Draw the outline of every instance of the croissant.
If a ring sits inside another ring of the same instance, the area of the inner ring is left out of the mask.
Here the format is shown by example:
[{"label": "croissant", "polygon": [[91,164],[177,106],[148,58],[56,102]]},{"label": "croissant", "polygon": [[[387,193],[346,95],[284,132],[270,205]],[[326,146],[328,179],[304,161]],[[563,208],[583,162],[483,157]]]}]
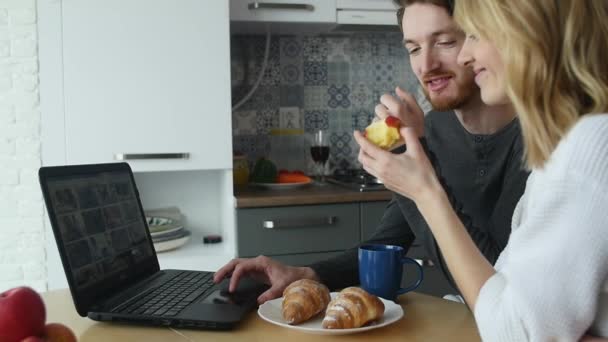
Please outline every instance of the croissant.
[{"label": "croissant", "polygon": [[292,283],[283,291],[282,313],[283,319],[289,324],[298,324],[307,320],[318,314],[326,308],[331,299],[328,288],[324,285],[312,280],[306,279],[302,279]]},{"label": "croissant", "polygon": [[325,316],[322,323],[323,328],[328,329],[348,329],[361,327],[370,322],[381,318],[384,313],[385,307],[381,300],[362,289],[358,287],[349,287],[342,290],[328,305]]}]

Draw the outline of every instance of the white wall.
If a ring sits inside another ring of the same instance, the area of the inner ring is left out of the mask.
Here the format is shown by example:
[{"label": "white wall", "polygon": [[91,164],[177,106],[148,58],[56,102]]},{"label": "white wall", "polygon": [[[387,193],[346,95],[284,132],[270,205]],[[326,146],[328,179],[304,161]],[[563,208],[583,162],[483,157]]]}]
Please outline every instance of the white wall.
[{"label": "white wall", "polygon": [[40,291],[46,290],[45,246],[43,202],[37,179],[37,171],[41,164],[39,89],[36,0],[0,0],[0,291],[16,286],[29,285]]}]

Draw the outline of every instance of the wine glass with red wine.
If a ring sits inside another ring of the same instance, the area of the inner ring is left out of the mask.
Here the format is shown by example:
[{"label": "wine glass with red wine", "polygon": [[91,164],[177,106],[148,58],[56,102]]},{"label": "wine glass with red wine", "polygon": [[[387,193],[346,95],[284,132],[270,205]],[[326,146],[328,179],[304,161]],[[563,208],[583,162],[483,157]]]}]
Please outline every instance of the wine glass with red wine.
[{"label": "wine glass with red wine", "polygon": [[324,130],[318,130],[313,133],[312,138],[310,150],[311,154],[313,160],[317,166],[318,170],[318,175],[319,183],[324,184],[325,182],[325,165],[329,157],[329,135],[328,131]]}]

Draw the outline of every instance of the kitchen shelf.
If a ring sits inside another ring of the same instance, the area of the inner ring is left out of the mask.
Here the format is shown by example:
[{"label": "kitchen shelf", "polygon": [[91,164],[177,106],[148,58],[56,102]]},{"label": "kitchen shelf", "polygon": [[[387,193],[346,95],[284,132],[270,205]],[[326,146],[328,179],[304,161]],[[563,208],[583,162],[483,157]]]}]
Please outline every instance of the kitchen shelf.
[{"label": "kitchen shelf", "polygon": [[235,256],[228,251],[224,243],[210,244],[202,244],[202,236],[194,233],[188,243],[177,249],[165,252],[157,253],[161,269],[182,269],[206,271],[210,271],[214,272],[231,260]]}]

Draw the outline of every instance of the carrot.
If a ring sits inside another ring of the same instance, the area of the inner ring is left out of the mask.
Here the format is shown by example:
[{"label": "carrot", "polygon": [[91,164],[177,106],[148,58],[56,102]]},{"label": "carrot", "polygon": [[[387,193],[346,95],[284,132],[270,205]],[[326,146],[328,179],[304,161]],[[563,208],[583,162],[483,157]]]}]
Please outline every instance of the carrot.
[{"label": "carrot", "polygon": [[278,175],[277,179],[277,183],[306,183],[310,181],[310,178],[302,174],[296,173],[282,173]]}]

